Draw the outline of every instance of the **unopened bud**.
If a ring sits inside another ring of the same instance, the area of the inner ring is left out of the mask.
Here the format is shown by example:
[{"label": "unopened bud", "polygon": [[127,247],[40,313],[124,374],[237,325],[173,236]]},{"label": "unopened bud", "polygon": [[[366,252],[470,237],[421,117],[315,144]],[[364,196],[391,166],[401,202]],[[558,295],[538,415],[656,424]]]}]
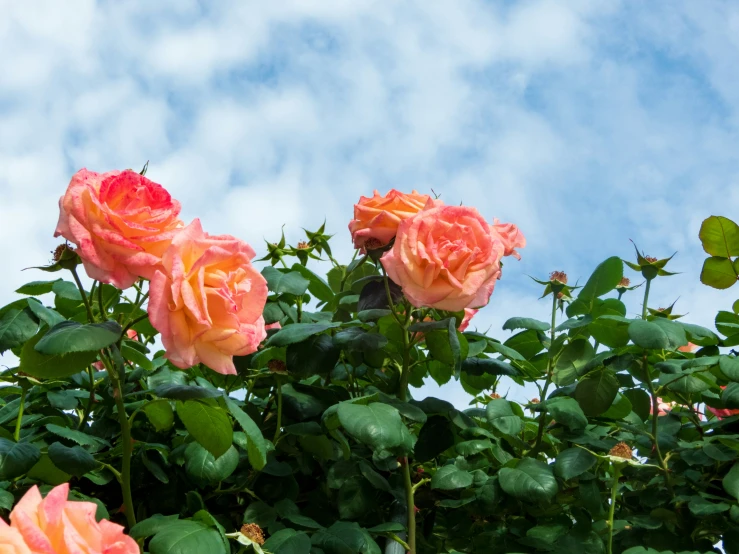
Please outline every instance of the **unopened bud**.
[{"label": "unopened bud", "polygon": [[286,366],[285,362],[281,360],[277,359],[271,359],[267,364],[268,370],[273,373],[279,373],[283,374],[287,373]]},{"label": "unopened bud", "polygon": [[534,398],[530,400],[531,405],[532,404],[538,404],[540,403],[540,399],[538,398]]},{"label": "unopened bud", "polygon": [[561,271],[554,271],[550,273],[550,281],[558,281],[558,282],[563,284],[567,284],[568,279],[567,278],[567,274]]},{"label": "unopened bud", "polygon": [[632,449],[624,442],[619,442],[609,451],[609,455],[629,460],[633,457]]},{"label": "unopened bud", "polygon": [[245,536],[251,540],[259,545],[263,545],[265,541],[263,532],[259,525],[252,523],[244,524],[239,531]]}]

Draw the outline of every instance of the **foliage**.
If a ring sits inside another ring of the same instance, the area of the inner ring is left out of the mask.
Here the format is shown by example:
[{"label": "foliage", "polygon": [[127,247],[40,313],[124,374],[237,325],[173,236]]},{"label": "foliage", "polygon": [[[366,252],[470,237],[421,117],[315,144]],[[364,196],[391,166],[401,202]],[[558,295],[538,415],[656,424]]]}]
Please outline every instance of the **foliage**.
[{"label": "foliage", "polygon": [[[170,364],[143,309],[148,295],[144,279],[124,291],[96,281],[84,291],[68,252],[63,259],[74,280],[32,281],[16,291],[23,296],[0,309],[0,349],[18,355],[19,366],[4,371],[0,399],[0,504],[4,517],[29,486],[70,482],[77,498],[99,502],[99,515],[128,523],[130,534],[150,553],[266,551],[275,554],[377,554],[413,540],[419,553],[550,552],[711,552],[722,539],[727,553],[739,552],[739,415],[702,409],[739,409],[739,360],[731,347],[739,344],[739,309],[718,312],[715,331],[677,320],[670,311],[648,310],[649,291],[669,275],[666,262],[640,254],[626,265],[644,277],[643,299],[630,294],[634,306],[642,301],[641,317],[634,318],[621,298],[627,290],[621,259],[611,257],[600,264],[582,287],[568,287],[563,273],[541,281],[550,307],[547,321],[525,316],[508,320],[499,339],[459,328],[465,314],[411,306],[383,273],[376,256],[364,255],[343,266],[332,257],[323,226],[299,245],[271,244],[263,274],[271,291],[263,315],[268,324],[280,323],[256,353],[235,359],[237,375],[222,375],[201,364],[184,371]],[[702,226],[701,239],[712,260],[737,257],[736,234],[728,219],[711,217]],[[437,398],[413,399],[407,390],[430,376],[442,386],[454,377],[475,399],[466,411]],[[536,383],[541,397],[523,406],[500,396],[501,383]],[[325,278],[313,272],[321,255],[332,263]],[[704,282],[721,286],[712,265],[702,273]],[[663,402],[674,402],[670,411],[658,409]],[[58,260],[46,270],[62,270]]]}]

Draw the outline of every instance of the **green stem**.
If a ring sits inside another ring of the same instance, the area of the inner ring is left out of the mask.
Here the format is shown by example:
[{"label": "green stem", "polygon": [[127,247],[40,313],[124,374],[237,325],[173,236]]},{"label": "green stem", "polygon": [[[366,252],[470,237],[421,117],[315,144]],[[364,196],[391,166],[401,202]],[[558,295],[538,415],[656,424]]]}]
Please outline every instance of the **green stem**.
[{"label": "green stem", "polygon": [[[368,255],[365,254],[351,271],[347,272],[345,268],[344,274],[340,283],[340,291],[338,292],[343,292],[346,282],[349,276],[368,259]],[[353,260],[353,262],[356,257],[358,251],[355,251],[355,257]]]},{"label": "green stem", "polygon": [[642,319],[646,319],[647,317],[647,306],[651,283],[651,279],[648,279],[646,282],[645,292],[643,301],[642,318]]},{"label": "green stem", "polygon": [[[102,356],[112,382],[114,390],[114,397],[118,413],[119,422],[121,429],[121,437],[123,454],[122,459],[121,479],[120,481],[124,505],[124,510],[129,529],[136,524],[136,520],[131,489],[131,461],[133,449],[130,424],[126,412],[124,403],[122,382],[125,377],[125,365],[119,362],[114,365],[119,367],[113,367],[106,357]],[[111,347],[115,352],[118,346]]]},{"label": "green stem", "polygon": [[613,554],[613,533],[615,509],[619,478],[621,473],[621,467],[615,463],[612,468],[614,468],[613,481],[611,489],[611,499],[609,511],[608,526],[608,543],[607,554]]},{"label": "green stem", "polygon": [[652,433],[654,449],[664,474],[666,487],[674,497],[669,473],[669,469],[661,452],[658,440],[658,418],[659,404],[657,395],[653,386],[651,372],[650,372],[646,353],[643,358],[643,364],[646,377],[646,382],[652,402]]},{"label": "green stem", "polygon": [[416,528],[415,511],[414,492],[410,474],[410,465],[407,458],[404,458],[403,464],[403,473],[406,496],[408,523],[408,548],[407,550],[408,554],[416,554]]},{"label": "green stem", "polygon": [[70,270],[72,274],[76,284],[79,290],[84,304],[88,315],[89,322],[91,323],[95,321],[91,306],[87,297],[87,295],[82,284],[75,267],[72,267]]},{"label": "green stem", "polygon": [[391,532],[387,534],[389,537],[401,545],[407,552],[411,550],[411,546],[396,535]]},{"label": "green stem", "polygon": [[79,424],[78,429],[79,430],[83,429],[92,410],[93,405],[95,400],[95,387],[94,372],[92,366],[87,366],[88,377],[90,382],[89,387],[90,391],[89,400]]},{"label": "green stem", "polygon": [[105,305],[103,299],[102,287],[102,283],[100,283],[97,288],[97,292],[99,308],[100,314],[103,321],[107,320],[107,317]]},{"label": "green stem", "polygon": [[276,444],[281,432],[282,416],[283,399],[282,395],[280,379],[276,376],[277,405],[277,417],[276,428],[273,440],[273,444]]},{"label": "green stem", "polygon": [[[546,407],[542,411],[539,421],[539,425],[535,444],[532,450],[538,453],[543,437],[547,412]],[[547,372],[545,384],[542,390],[540,402],[545,402],[547,393],[552,380],[553,368],[553,357],[549,356],[547,363]],[[555,294],[553,294],[553,298],[551,316],[550,339],[550,349],[554,343],[556,322],[557,298]]]},{"label": "green stem", "polygon": [[27,392],[25,387],[22,387],[21,397],[20,400],[19,411],[16,422],[14,437],[15,442],[19,442],[20,436],[21,423],[24,410],[24,404]]}]

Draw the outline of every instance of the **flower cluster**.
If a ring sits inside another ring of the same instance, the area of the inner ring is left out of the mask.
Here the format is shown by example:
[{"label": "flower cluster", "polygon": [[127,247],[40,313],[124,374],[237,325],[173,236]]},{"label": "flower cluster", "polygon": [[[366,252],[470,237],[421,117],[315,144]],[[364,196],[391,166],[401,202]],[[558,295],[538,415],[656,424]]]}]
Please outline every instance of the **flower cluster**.
[{"label": "flower cluster", "polygon": [[0,518],[0,552],[14,554],[55,553],[124,554],[138,554],[140,551],[135,541],[123,533],[123,527],[104,519],[97,522],[96,517],[97,505],[91,502],[77,502],[68,500],[69,484],[65,483],[54,488],[43,499],[37,486],[33,486],[16,505],[10,514],[10,525]]},{"label": "flower cluster", "polygon": [[524,247],[527,241],[514,224],[488,223],[475,208],[464,206],[449,206],[438,200],[417,193],[405,194],[392,190],[383,197],[376,190],[372,198],[361,197],[354,210],[354,219],[348,224],[355,247],[364,250],[386,247],[393,241],[392,246],[382,255],[381,263],[390,278],[401,287],[405,296],[413,306],[455,311],[479,308],[486,305],[501,274],[501,259],[505,256],[520,257],[516,249]]},{"label": "flower cluster", "polygon": [[231,236],[213,236],[204,232],[198,219],[186,226],[179,218],[180,204],[160,185],[132,170],[97,173],[82,169],[74,175],[65,194],[60,200],[60,216],[55,236],[62,236],[74,245],[90,278],[125,289],[141,278],[151,280],[148,310],[151,322],[160,333],[170,361],[178,367],[185,369],[202,362],[219,373],[236,374],[232,356],[253,353],[266,335],[262,313],[267,297],[267,282],[250,263],[256,254],[248,244]]}]

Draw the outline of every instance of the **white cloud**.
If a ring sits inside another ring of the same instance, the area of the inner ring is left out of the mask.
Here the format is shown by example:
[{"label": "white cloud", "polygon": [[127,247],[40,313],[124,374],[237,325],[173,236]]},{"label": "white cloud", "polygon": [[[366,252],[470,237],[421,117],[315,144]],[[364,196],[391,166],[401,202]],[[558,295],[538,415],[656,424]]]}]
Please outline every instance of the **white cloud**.
[{"label": "white cloud", "polygon": [[718,308],[729,306],[737,294],[712,291],[696,283],[702,255],[696,236],[701,220],[712,213],[734,216],[739,212],[736,61],[739,9],[731,3],[654,2],[648,9],[621,2],[530,0],[514,3],[477,0],[388,1],[176,2],[20,2],[0,1],[0,168],[0,243],[6,271],[0,277],[0,303],[11,299],[16,285],[40,277],[18,269],[45,262],[52,247],[57,201],[73,172],[84,166],[96,171],[139,166],[150,159],[150,177],[165,185],[183,204],[184,218],[201,217],[209,231],[242,236],[260,251],[263,237],[275,239],[283,223],[289,240],[298,238],[301,226],[318,227],[325,216],[340,255],[350,254],[346,224],[357,196],[389,188],[435,190],[448,202],[475,204],[486,217],[518,222],[530,241],[521,263],[506,264],[506,275],[486,313],[499,337],[500,316],[548,310],[532,301],[537,291],[524,274],[543,276],[557,268],[584,280],[597,263],[609,255],[632,256],[631,237],[650,254],[665,255],[681,250],[673,265],[685,273],[655,287],[653,306],[670,304],[680,290],[679,310],[690,310],[692,319],[707,325]]}]

